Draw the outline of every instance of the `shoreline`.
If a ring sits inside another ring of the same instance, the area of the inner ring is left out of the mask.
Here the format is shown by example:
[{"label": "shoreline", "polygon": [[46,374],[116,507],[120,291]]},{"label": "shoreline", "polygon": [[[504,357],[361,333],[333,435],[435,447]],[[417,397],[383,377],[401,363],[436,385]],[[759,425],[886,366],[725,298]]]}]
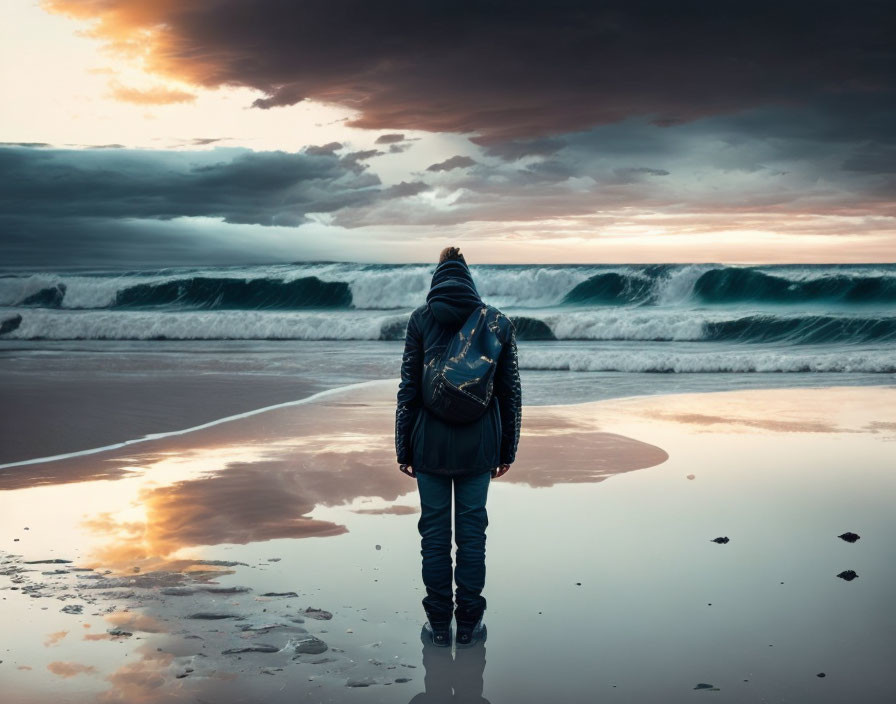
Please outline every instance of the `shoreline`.
[{"label": "shoreline", "polygon": [[[143,443],[191,433],[229,422],[233,422],[256,415],[294,406],[312,403],[327,397],[355,389],[393,385],[397,389],[400,378],[393,379],[374,379],[337,386],[321,390],[301,398],[260,407],[215,419],[185,428],[158,432],[101,446],[54,455],[30,458],[0,464],[0,470],[31,465],[55,462],[111,451]],[[691,391],[683,391],[671,393],[646,393],[592,400],[578,401],[561,404],[540,404],[531,408],[574,407],[597,403],[625,402],[631,400],[658,399],[699,394],[721,394],[784,389],[823,389],[896,388],[896,383],[892,384],[881,383],[872,385],[826,384],[815,386],[786,386],[766,387],[732,390],[721,389],[695,392]]]},{"label": "shoreline", "polygon": [[150,442],[207,429],[224,423],[233,422],[259,414],[281,409],[315,402],[330,395],[353,389],[363,388],[372,384],[380,383],[384,380],[370,380],[322,390],[302,398],[275,404],[223,417],[194,426],[183,429],[153,433],[137,438],[127,440],[103,446],[56,455],[0,464],[1,469],[60,461],[119,449],[146,442]]},{"label": "shoreline", "polygon": [[[157,379],[128,378],[123,388],[113,394],[111,407],[106,407],[108,386],[98,392],[93,381],[81,383],[77,392],[66,397],[47,397],[55,392],[45,380],[7,401],[23,410],[8,421],[0,448],[0,470],[63,460],[103,452],[175,435],[184,434],[219,424],[297,404],[312,402],[322,394],[362,387],[366,384],[393,384],[397,391],[399,377],[372,378],[331,385],[293,376],[276,377],[263,389],[258,387],[258,380],[249,374],[235,374],[205,382],[213,393],[211,402],[203,396],[207,391],[189,390],[187,403],[173,401],[169,390],[178,386],[178,379],[173,377],[160,384]],[[627,399],[770,389],[896,388],[896,379],[887,374],[863,384],[841,383],[840,374],[827,379],[782,377],[778,375],[764,384],[734,388],[657,388],[651,391],[573,400],[568,403],[535,403],[533,407],[583,404]],[[602,372],[545,372],[540,376],[525,370],[523,375],[538,379],[538,384],[548,386],[554,379],[565,388],[576,381],[564,377],[585,374],[608,378],[615,375]],[[75,395],[88,398],[102,393],[103,405],[86,414],[79,410]],[[115,411],[115,406],[131,406],[144,403],[149,410],[131,416]],[[39,455],[28,454],[36,446],[56,448],[62,451]],[[86,437],[94,437],[96,444],[71,450]],[[209,406],[225,411],[225,415],[209,417]],[[136,435],[149,425],[162,429]],[[657,382],[667,382],[666,375],[662,374]],[[181,386],[178,391],[183,394],[188,391]]]}]

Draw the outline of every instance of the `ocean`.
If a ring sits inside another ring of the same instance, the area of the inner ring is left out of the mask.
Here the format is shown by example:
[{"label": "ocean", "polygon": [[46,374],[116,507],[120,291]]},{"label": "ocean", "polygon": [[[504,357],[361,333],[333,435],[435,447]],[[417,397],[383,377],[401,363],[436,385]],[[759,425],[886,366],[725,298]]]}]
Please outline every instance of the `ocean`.
[{"label": "ocean", "polygon": [[[510,315],[517,327],[521,369],[530,382],[527,403],[575,402],[630,395],[764,386],[892,383],[896,375],[896,264],[735,266],[718,264],[576,265],[471,265],[471,270],[482,298]],[[179,354],[181,367],[244,373],[300,375],[328,387],[338,383],[396,376],[409,311],[424,302],[434,264],[399,265],[313,262],[256,266],[186,267],[141,271],[7,271],[0,274],[0,352],[22,355],[45,353],[114,354],[118,364],[122,355]]]},{"label": "ocean", "polygon": [[[294,701],[299,691],[332,701],[400,702],[454,680],[472,699],[495,702],[588,701],[598,690],[619,701],[691,701],[695,690],[719,690],[731,701],[846,701],[858,690],[884,702],[892,683],[892,619],[881,617],[896,580],[887,552],[894,529],[892,453],[896,424],[896,378],[896,265],[735,267],[726,265],[472,266],[481,295],[516,320],[524,404],[518,461],[489,488],[488,646],[437,658],[421,642],[418,487],[394,464],[394,404],[407,314],[424,300],[433,265],[306,264],[144,271],[6,272],[0,279],[0,559],[13,590],[0,603],[0,618],[17,646],[3,665],[6,688],[42,701],[57,695],[66,672],[78,674],[76,698],[116,697],[123,692],[158,699]],[[862,536],[854,545],[839,538],[848,530]]]}]

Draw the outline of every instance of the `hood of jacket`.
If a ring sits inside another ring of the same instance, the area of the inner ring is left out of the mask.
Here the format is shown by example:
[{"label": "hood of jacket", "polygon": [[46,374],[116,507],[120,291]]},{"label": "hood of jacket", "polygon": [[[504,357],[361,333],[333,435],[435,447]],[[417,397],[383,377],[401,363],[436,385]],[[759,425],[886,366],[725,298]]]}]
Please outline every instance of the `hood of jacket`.
[{"label": "hood of jacket", "polygon": [[448,260],[437,265],[433,275],[430,289],[426,301],[436,320],[445,327],[453,328],[461,326],[476,307],[482,305],[482,301],[478,293],[467,265],[463,262],[456,260]]}]

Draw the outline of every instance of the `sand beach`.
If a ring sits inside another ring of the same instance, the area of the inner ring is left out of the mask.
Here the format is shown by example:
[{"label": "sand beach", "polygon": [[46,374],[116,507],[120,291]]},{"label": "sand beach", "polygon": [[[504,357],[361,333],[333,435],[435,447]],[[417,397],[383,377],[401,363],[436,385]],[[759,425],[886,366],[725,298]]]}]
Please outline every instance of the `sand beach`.
[{"label": "sand beach", "polygon": [[[5,627],[0,660],[5,702],[28,702],[459,701],[681,701],[716,696],[731,702],[776,701],[841,702],[861,691],[863,701],[886,701],[892,691],[896,617],[889,603],[896,581],[892,560],[896,389],[887,386],[749,390],[633,397],[565,405],[527,406],[517,464],[490,487],[487,556],[488,639],[475,649],[429,650],[422,644],[416,482],[398,472],[392,455],[395,379],[351,384],[188,430],[62,459],[0,467],[0,610]],[[848,531],[861,536],[852,544],[838,537]]]}]

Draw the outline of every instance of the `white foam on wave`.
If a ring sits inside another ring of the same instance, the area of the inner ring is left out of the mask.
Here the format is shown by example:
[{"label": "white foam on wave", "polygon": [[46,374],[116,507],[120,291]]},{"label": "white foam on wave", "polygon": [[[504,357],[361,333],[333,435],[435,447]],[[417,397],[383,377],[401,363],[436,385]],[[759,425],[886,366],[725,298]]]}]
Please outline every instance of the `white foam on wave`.
[{"label": "white foam on wave", "polygon": [[158,312],[150,311],[60,311],[49,309],[21,309],[22,321],[18,328],[4,335],[4,339],[144,339],[285,339],[310,340],[379,340],[384,327],[405,325],[407,314],[379,314],[347,311],[336,314],[327,312],[209,311]]},{"label": "white foam on wave", "polygon": [[657,278],[653,285],[652,300],[658,305],[678,305],[692,302],[693,290],[697,281],[704,273],[718,267],[712,264],[694,264],[678,269],[672,269],[665,275]]},{"label": "white foam on wave", "polygon": [[706,322],[733,319],[730,313],[698,313],[689,310],[636,308],[603,308],[593,309],[544,312],[529,316],[546,322],[558,340],[700,340],[704,338],[704,326]]},{"label": "white foam on wave", "polygon": [[[594,269],[575,267],[551,267],[539,266],[517,267],[478,267],[474,265],[470,267],[474,282],[483,299],[495,306],[540,307],[560,304],[567,293],[595,273]],[[398,267],[386,269],[336,269],[315,274],[325,281],[344,281],[348,283],[352,294],[353,305],[359,309],[377,309],[414,308],[424,301],[430,287],[434,266],[423,265],[412,267]]]},{"label": "white foam on wave", "polygon": [[604,372],[721,373],[776,372],[790,373],[807,372],[844,373],[849,372],[880,373],[896,373],[896,359],[890,350],[823,352],[800,350],[737,350],[729,348],[711,351],[685,351],[668,348],[653,350],[635,350],[628,348],[617,350],[564,350],[520,347],[520,369],[537,370]]}]

